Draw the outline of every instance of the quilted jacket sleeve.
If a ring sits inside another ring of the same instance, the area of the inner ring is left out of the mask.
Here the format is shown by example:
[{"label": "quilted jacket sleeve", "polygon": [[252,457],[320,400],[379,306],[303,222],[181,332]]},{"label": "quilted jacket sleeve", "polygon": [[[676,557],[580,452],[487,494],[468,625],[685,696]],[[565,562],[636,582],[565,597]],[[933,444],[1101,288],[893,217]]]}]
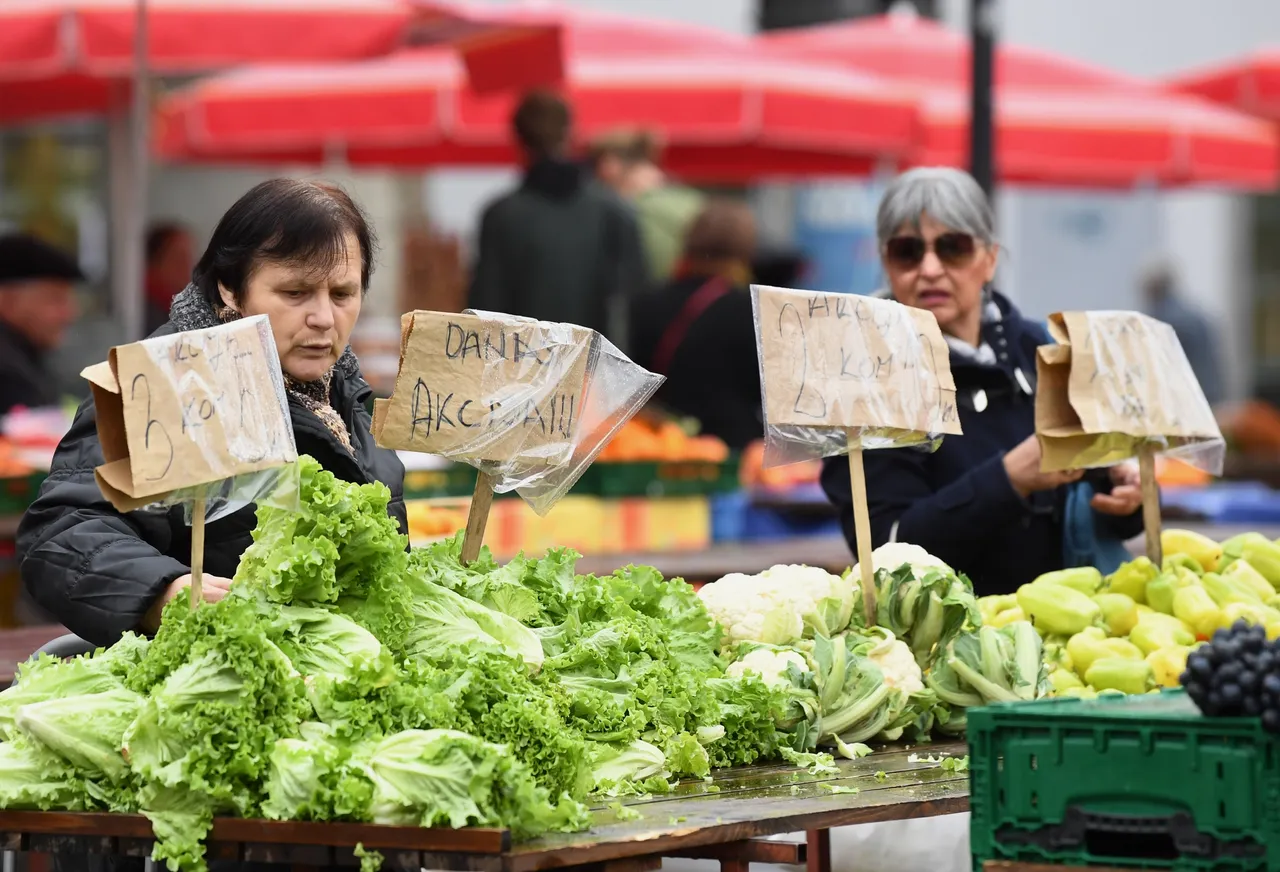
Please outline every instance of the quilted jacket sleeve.
[{"label": "quilted jacket sleeve", "polygon": [[169,583],[190,571],[186,564],[167,555],[173,535],[167,513],[153,509],[121,514],[102,496],[94,477],[94,468],[104,462],[96,431],[93,402],[89,399],[79,409],[71,427],[55,453],[49,478],[21,521],[17,542],[23,582],[35,600],[69,629],[92,643],[107,645],[117,640],[125,631],[136,629],[144,614]]}]

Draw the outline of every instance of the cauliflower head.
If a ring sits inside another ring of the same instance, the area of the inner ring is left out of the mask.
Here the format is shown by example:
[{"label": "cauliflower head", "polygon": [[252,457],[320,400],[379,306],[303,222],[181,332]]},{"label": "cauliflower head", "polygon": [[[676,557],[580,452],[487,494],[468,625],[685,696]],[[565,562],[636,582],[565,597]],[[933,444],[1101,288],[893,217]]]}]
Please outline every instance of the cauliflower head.
[{"label": "cauliflower head", "polygon": [[810,670],[806,659],[797,651],[767,646],[763,646],[753,649],[743,657],[728,666],[725,673],[732,677],[739,677],[748,672],[757,674],[768,684],[772,686],[790,685],[791,681],[787,674],[790,666],[795,664],[802,672]]},{"label": "cauliflower head", "polygon": [[755,576],[733,573],[702,587],[698,594],[707,609],[723,630],[722,645],[728,647],[743,641],[754,641],[776,645],[787,645],[801,638],[804,631],[803,618],[795,610],[788,592],[775,581]]},{"label": "cauliflower head", "polygon": [[[904,564],[909,564],[918,577],[923,570],[934,568],[952,572],[951,568],[938,558],[932,555],[920,546],[903,542],[888,542],[873,550],[872,555],[873,571],[886,570],[891,572],[898,569]],[[851,578],[859,578],[860,564],[856,564],[849,574]]]},{"label": "cauliflower head", "polygon": [[851,580],[830,573],[820,568],[802,565],[776,565],[760,573],[760,577],[775,580],[789,592],[796,609],[805,623],[822,635],[831,636],[841,631],[848,625],[855,607],[855,586]]},{"label": "cauliflower head", "polygon": [[885,630],[885,638],[868,653],[868,657],[878,666],[883,674],[886,686],[900,690],[908,695],[924,690],[923,674],[912,651],[908,645]]}]

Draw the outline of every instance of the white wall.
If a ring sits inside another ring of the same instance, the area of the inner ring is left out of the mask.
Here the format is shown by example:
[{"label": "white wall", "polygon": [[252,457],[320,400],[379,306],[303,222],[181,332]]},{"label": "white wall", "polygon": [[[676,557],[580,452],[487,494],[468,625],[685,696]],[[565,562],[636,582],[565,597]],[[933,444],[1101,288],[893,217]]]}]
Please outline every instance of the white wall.
[{"label": "white wall", "polygon": [[[1001,39],[1056,52],[1140,76],[1159,77],[1197,66],[1227,60],[1280,41],[1280,3],[1275,0],[997,0]],[[1181,264],[1185,291],[1216,320],[1228,369],[1229,386],[1234,394],[1248,389],[1249,345],[1230,338],[1247,334],[1245,319],[1250,291],[1247,202],[1242,198],[1218,193],[1194,191],[1162,194],[1146,219],[1157,226],[1153,244]],[[1071,239],[1040,236],[1036,225],[1021,223],[1028,215],[1058,215],[1063,221],[1080,208],[1101,210],[1109,223],[1131,224],[1134,206],[1100,196],[1091,207],[1082,199],[1067,201],[1040,193],[1021,192],[1001,200],[1005,234],[1024,241],[1025,254],[1055,250],[1060,257],[1073,250]],[[1055,278],[1042,259],[1015,256],[1008,280],[1019,296],[1040,305],[1056,295]],[[1107,258],[1116,273],[1132,273],[1155,251],[1136,251],[1126,259],[1115,246]],[[944,16],[954,27],[967,27],[968,0],[943,0]],[[1082,264],[1084,275],[1097,271],[1094,264]]]}]

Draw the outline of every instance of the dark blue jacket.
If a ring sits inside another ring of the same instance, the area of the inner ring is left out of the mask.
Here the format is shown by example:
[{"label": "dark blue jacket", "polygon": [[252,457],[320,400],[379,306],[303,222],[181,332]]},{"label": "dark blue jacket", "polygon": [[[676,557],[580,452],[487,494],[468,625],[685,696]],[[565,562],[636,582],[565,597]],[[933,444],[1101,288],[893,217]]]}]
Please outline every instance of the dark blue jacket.
[{"label": "dark blue jacket", "polygon": [[[873,546],[893,540],[917,544],[968,576],[979,594],[1008,593],[1045,572],[1063,568],[1063,511],[1067,488],[1037,493],[1024,500],[1013,488],[1002,464],[1003,455],[1034,432],[1034,394],[1037,347],[1050,341],[1044,326],[1025,319],[1005,297],[993,294],[1003,318],[983,325],[983,338],[997,354],[997,363],[988,365],[952,352],[951,362],[963,435],[946,437],[933,454],[910,448],[868,451],[864,455]],[[827,460],[821,477],[824,489],[839,511],[847,540],[856,554],[848,460],[840,457]],[[1095,514],[1099,534],[1126,539],[1142,532],[1141,511],[1125,519]],[[1109,489],[1105,472],[1089,475],[1101,490]]]}]

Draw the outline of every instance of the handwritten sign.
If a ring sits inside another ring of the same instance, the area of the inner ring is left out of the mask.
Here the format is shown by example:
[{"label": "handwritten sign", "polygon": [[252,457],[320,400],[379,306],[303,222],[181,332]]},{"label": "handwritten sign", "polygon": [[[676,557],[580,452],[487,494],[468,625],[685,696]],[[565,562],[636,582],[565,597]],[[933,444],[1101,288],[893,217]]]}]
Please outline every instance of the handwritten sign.
[{"label": "handwritten sign", "polygon": [[931,313],[889,301],[862,296],[752,286],[762,368],[765,418],[771,427],[804,427],[861,428],[885,435],[916,433],[961,434],[948,348]]},{"label": "handwritten sign", "polygon": [[1105,465],[1135,456],[1143,444],[1155,440],[1171,448],[1222,445],[1220,430],[1172,326],[1133,311],[1060,312],[1049,317],[1050,333],[1059,344],[1040,346],[1037,356],[1038,387],[1036,405],[1036,428],[1042,447],[1042,467],[1045,471]]},{"label": "handwritten sign", "polygon": [[591,362],[598,351],[595,332],[581,327],[518,318],[488,319],[476,315],[417,311],[403,315],[400,369],[391,398],[375,401],[373,434],[382,447],[432,453],[463,461],[517,461],[539,465],[565,464],[573,455],[581,424]]},{"label": "handwritten sign", "polygon": [[99,486],[111,502],[125,512],[158,501],[177,491],[294,462],[297,455],[278,357],[267,317],[259,316],[211,328],[165,336],[113,348],[107,361],[88,368],[81,374],[91,382],[105,463],[95,471]]}]

